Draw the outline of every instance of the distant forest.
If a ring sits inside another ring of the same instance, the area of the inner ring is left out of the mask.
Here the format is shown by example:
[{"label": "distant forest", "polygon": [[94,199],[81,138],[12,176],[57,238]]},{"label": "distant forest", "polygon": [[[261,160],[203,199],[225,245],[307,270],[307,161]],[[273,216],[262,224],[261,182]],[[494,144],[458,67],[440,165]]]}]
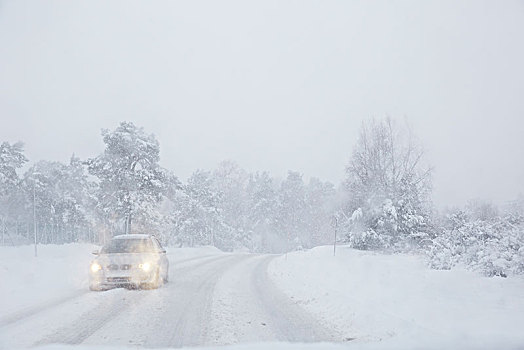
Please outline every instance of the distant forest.
[{"label": "distant forest", "polygon": [[224,161],[213,170],[196,170],[184,184],[173,171],[159,167],[160,146],[155,136],[129,122],[123,122],[113,130],[101,130],[105,151],[93,158],[79,159],[73,155],[68,164],[44,160],[36,162],[21,175],[20,171],[28,161],[21,142],[11,144],[4,141],[0,146],[0,193],[1,245],[29,244],[36,239],[39,244],[59,244],[73,242],[87,242],[102,244],[115,235],[129,233],[152,233],[169,246],[211,245],[226,251],[239,250],[254,252],[279,253],[333,243],[336,229],[339,242],[361,249],[391,252],[412,251],[425,253],[431,267],[448,269],[460,264],[490,276],[504,276],[524,273],[524,195],[500,208],[487,201],[471,200],[466,207],[437,212],[431,200],[431,181],[432,169],[425,158],[423,149],[409,129],[389,118],[368,120],[362,124],[358,140],[348,158],[345,181],[336,185],[313,177],[306,182],[298,171],[289,171],[285,178],[277,179],[267,172],[249,173],[231,161]]}]

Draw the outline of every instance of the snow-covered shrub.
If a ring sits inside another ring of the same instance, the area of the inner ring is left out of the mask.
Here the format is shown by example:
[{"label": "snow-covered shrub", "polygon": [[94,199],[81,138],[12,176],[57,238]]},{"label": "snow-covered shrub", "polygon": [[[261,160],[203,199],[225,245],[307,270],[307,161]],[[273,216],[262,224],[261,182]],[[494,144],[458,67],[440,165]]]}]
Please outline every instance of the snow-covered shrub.
[{"label": "snow-covered shrub", "polygon": [[352,216],[344,223],[344,227],[347,237],[347,242],[354,248],[365,250],[390,250],[401,251],[410,250],[423,244],[430,237],[426,216],[414,209],[402,199],[394,201],[388,198],[384,200],[380,206],[369,206],[365,209],[359,208],[353,212]]},{"label": "snow-covered shrub", "polygon": [[438,269],[449,269],[456,265],[461,265],[489,276],[506,276],[510,274],[524,274],[524,221],[522,217],[516,216],[496,217],[490,220],[479,220],[469,221],[467,216],[464,212],[460,211],[448,216],[448,223],[443,229],[441,234],[433,240],[433,243],[428,250],[429,263],[431,267]]}]

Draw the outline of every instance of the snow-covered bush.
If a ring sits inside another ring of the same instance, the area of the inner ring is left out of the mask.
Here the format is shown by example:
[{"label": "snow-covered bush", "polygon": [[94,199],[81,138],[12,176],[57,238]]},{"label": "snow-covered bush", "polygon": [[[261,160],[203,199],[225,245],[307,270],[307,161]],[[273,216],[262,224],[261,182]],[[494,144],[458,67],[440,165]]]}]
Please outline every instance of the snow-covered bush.
[{"label": "snow-covered bush", "polygon": [[438,269],[449,269],[456,265],[461,265],[465,267],[482,273],[488,276],[506,276],[512,274],[524,274],[524,221],[522,217],[511,215],[503,217],[498,217],[488,220],[478,220],[470,221],[464,212],[460,211],[448,216],[448,221],[441,234],[433,240],[433,243],[428,250],[429,263],[431,267]]},{"label": "snow-covered bush", "polygon": [[355,248],[365,250],[377,250],[384,249],[400,251],[410,250],[418,247],[426,241],[430,235],[429,233],[426,216],[408,207],[403,200],[398,200],[394,202],[390,199],[385,199],[381,206],[374,206],[363,209],[359,208],[353,212],[352,216],[344,223],[344,229],[347,234],[347,240],[350,245]]}]

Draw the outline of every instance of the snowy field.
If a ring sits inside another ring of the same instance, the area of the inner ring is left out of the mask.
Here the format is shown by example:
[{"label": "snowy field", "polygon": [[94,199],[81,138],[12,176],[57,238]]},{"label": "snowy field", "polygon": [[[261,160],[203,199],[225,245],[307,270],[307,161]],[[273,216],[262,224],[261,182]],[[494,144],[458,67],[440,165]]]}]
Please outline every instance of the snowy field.
[{"label": "snowy field", "polygon": [[87,268],[94,245],[70,244],[55,246],[40,246],[38,259],[33,257],[33,246],[0,247],[0,350],[33,347],[40,349],[75,349],[174,348],[184,347],[234,349],[403,349],[524,348],[524,280],[520,278],[486,278],[463,270],[445,271],[428,270],[420,257],[405,255],[384,255],[339,247],[336,258],[332,256],[332,247],[320,247],[307,251],[290,253],[286,256],[223,253],[211,247],[188,249],[167,249],[171,267],[169,284],[152,291],[112,290],[105,292],[89,292],[86,283]]}]

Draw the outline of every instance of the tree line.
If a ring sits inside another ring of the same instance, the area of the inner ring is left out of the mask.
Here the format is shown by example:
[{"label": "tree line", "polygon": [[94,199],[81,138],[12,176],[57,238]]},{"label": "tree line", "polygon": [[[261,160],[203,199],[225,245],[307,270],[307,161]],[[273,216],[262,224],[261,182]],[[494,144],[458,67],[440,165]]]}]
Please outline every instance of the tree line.
[{"label": "tree line", "polygon": [[337,185],[314,178],[305,181],[300,172],[290,171],[284,179],[272,177],[268,172],[248,172],[231,161],[224,161],[212,170],[197,170],[183,183],[173,172],[159,165],[160,146],[155,136],[129,122],[122,122],[113,130],[101,130],[105,150],[96,157],[85,159],[72,156],[69,163],[38,161],[22,172],[28,161],[24,154],[23,144],[3,142],[0,147],[0,209],[2,245],[32,242],[35,230],[40,243],[92,242],[102,244],[114,235],[129,233],[153,233],[166,244],[181,246],[212,245],[227,251],[242,249],[254,252],[281,252],[312,247],[333,242],[334,222],[338,223],[340,241],[358,249],[390,251],[417,251],[425,253],[431,266],[438,268],[450,268],[460,263],[489,275],[502,275],[524,272],[524,203],[522,195],[501,209],[485,201],[472,201],[464,208],[455,208],[440,212],[435,210],[431,198],[431,167],[427,162],[422,145],[410,129],[390,118],[368,120],[362,123],[359,136],[349,156],[344,182]]},{"label": "tree line", "polygon": [[196,170],[184,184],[172,172],[159,166],[159,143],[153,135],[129,122],[123,122],[114,130],[102,130],[105,152],[95,157],[83,160],[73,155],[69,163],[38,161],[21,175],[17,174],[26,162],[22,143],[10,144],[4,141],[0,148],[0,168],[2,235],[2,244],[31,242],[36,228],[38,243],[90,242],[103,243],[116,234],[135,233],[153,233],[167,244],[183,246],[212,245],[224,250],[243,249],[259,252],[281,252],[301,247],[306,248],[326,243],[331,234],[329,223],[333,210],[332,204],[337,192],[332,184],[313,178],[306,183],[300,173],[292,171],[282,180],[273,178],[268,172],[249,173],[231,161],[223,161],[214,171]]}]

